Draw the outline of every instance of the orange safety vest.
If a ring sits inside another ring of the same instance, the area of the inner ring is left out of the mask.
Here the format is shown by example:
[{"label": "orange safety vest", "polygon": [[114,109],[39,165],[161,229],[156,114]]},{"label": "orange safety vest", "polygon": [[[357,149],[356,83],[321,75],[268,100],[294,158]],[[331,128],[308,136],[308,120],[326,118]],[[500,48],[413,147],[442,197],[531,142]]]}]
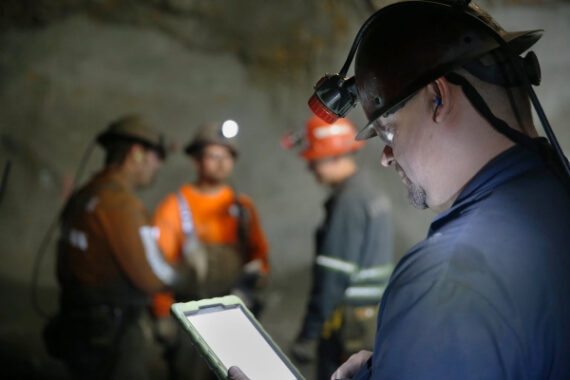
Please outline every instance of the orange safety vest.
[{"label": "orange safety vest", "polygon": [[[245,246],[243,261],[247,263],[258,259],[261,263],[261,270],[265,273],[269,272],[268,245],[260,226],[258,215],[252,202],[249,198],[243,195],[239,195],[238,200],[246,213],[246,242],[240,242],[238,230],[238,212],[235,193],[229,186],[225,186],[215,194],[205,194],[198,191],[191,184],[184,184],[176,194],[169,194],[161,203],[156,210],[153,222],[159,231],[158,243],[167,260],[171,262],[176,262],[180,260],[184,241],[190,234],[194,234],[200,242],[206,245],[212,245]],[[173,293],[161,293],[154,296],[153,303],[153,312],[157,317],[169,315],[169,309],[174,300]]]}]

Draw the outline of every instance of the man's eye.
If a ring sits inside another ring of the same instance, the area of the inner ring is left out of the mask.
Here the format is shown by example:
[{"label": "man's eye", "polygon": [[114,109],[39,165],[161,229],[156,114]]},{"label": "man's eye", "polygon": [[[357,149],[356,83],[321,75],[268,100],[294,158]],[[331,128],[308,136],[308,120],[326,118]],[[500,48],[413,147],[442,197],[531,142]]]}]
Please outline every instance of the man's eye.
[{"label": "man's eye", "polygon": [[391,145],[394,137],[394,128],[389,125],[383,125],[376,121],[373,125],[373,129],[374,129],[376,133],[383,142],[388,145]]}]

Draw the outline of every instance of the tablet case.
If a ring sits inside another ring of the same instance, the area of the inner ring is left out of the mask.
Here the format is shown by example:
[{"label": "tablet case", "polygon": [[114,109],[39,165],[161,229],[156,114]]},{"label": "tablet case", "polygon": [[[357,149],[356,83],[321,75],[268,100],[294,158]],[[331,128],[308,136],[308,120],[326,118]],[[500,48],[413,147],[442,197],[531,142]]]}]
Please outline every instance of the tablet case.
[{"label": "tablet case", "polygon": [[300,373],[294,366],[244,304],[239,297],[232,295],[183,303],[174,303],[171,307],[171,313],[178,322],[189,335],[193,343],[212,370],[216,374],[219,379],[227,379],[227,370],[221,361],[204,340],[188,319],[187,315],[206,312],[215,312],[216,308],[220,309],[239,308],[243,311],[250,321],[285,364],[299,380],[304,380]]}]

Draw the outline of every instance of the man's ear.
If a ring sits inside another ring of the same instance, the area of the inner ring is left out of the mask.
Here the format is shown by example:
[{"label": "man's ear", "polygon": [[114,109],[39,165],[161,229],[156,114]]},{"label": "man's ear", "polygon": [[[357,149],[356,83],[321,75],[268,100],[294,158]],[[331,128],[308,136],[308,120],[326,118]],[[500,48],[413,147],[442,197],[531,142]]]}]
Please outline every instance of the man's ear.
[{"label": "man's ear", "polygon": [[196,155],[193,154],[189,156],[190,160],[192,163],[193,167],[197,170],[199,170],[200,166],[200,154]]},{"label": "man's ear", "polygon": [[135,162],[138,163],[142,162],[144,158],[144,149],[141,145],[137,144],[133,144],[130,149],[130,154]]},{"label": "man's ear", "polygon": [[428,94],[433,102],[432,108],[433,114],[433,121],[437,123],[441,123],[450,112],[453,107],[453,98],[451,95],[451,89],[450,84],[444,77],[440,77],[428,85]]}]

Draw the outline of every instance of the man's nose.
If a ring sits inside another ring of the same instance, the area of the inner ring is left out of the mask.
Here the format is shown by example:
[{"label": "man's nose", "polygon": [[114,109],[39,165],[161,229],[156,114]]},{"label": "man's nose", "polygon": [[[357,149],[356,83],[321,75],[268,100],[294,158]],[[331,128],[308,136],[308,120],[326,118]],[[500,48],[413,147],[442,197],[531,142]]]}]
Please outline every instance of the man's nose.
[{"label": "man's nose", "polygon": [[390,146],[386,145],[383,150],[381,157],[381,164],[386,167],[388,167],[393,164],[395,160],[394,159],[392,148]]}]

